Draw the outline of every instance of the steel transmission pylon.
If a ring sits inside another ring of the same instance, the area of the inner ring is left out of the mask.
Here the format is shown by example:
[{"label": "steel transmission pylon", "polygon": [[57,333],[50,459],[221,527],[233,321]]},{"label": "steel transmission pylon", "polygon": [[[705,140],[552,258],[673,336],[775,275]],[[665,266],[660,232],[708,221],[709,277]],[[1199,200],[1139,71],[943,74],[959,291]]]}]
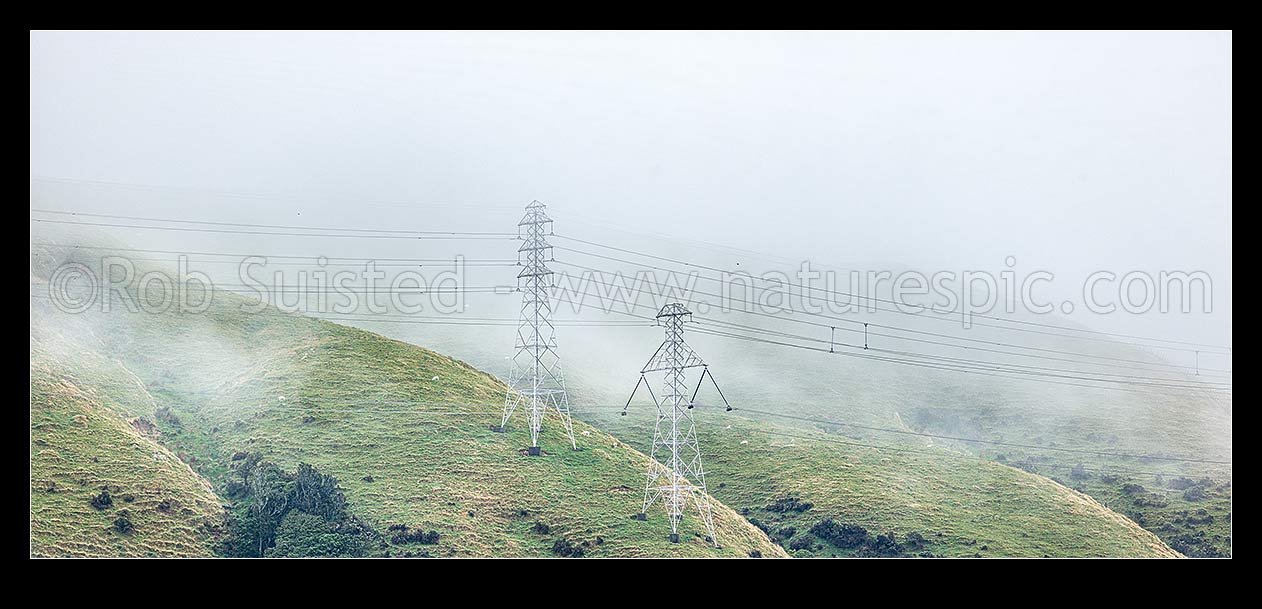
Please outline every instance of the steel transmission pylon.
[{"label": "steel transmission pylon", "polygon": [[505,432],[510,417],[519,406],[525,411],[531,438],[528,454],[534,456],[542,455],[538,440],[547,409],[556,410],[573,448],[577,451],[560,360],[556,350],[555,328],[551,320],[552,313],[548,290],[554,285],[553,272],[546,265],[552,258],[552,247],[546,240],[552,233],[552,221],[545,212],[545,205],[536,200],[527,205],[525,215],[518,224],[518,237],[522,242],[518,252],[518,265],[522,267],[517,276],[518,289],[522,294],[521,310],[501,424],[491,428],[497,432]]},{"label": "steel transmission pylon", "polygon": [[[670,542],[678,543],[680,522],[690,497],[697,509],[711,542],[718,545],[694,421],[691,413],[702,382],[708,376],[727,409],[731,409],[704,361],[683,340],[683,324],[691,319],[691,312],[680,303],[671,303],[663,307],[656,316],[658,323],[665,328],[665,340],[642,369],[640,379],[623,409],[623,416],[640,386],[644,385],[652,396],[658,412],[650,455],[652,459],[648,473],[641,513],[635,518],[644,520],[650,507],[659,501],[664,507],[671,524]],[[645,375],[652,372],[665,372],[664,391],[660,399],[655,395]],[[686,392],[686,369],[703,368],[691,397]]]}]

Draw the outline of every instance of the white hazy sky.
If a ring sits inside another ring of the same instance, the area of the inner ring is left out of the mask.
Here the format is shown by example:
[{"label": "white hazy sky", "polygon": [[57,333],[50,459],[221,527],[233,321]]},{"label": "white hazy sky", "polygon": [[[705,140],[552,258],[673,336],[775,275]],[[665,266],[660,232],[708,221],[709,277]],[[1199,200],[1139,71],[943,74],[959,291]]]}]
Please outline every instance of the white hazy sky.
[{"label": "white hazy sky", "polygon": [[[30,38],[30,171],[38,176],[267,193],[327,199],[521,205],[536,197],[556,209],[639,231],[670,234],[836,264],[880,260],[926,270],[1002,269],[1005,256],[1016,256],[1019,271],[1049,270],[1057,274],[1056,293],[1069,297],[1094,270],[1205,270],[1215,281],[1214,315],[1071,316],[1093,327],[1223,344],[1231,344],[1231,33],[688,33],[263,33],[32,32]],[[306,207],[302,219],[309,224],[420,228],[442,224],[433,210],[324,203]],[[292,206],[257,204],[144,209],[194,219],[271,222],[295,220]],[[116,202],[94,210],[136,213]],[[599,239],[597,228],[574,231]]]}]

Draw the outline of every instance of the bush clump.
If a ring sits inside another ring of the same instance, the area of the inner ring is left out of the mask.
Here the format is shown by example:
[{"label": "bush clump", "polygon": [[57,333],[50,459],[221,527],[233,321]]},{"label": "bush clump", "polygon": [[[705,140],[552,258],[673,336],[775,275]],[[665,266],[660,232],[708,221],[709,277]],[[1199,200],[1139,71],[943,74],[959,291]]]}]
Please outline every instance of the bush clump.
[{"label": "bush clump", "polygon": [[286,556],[370,556],[385,543],[377,531],[348,512],[345,496],[336,479],[305,463],[300,463],[296,471],[289,472],[266,460],[258,453],[233,454],[230,478],[225,484],[225,493],[234,500],[228,519],[228,533],[218,546],[219,554],[236,557]]},{"label": "bush clump", "polygon": [[414,531],[402,531],[397,533],[391,537],[391,542],[397,545],[413,543],[418,543],[424,545],[433,545],[438,543],[442,536],[435,530],[426,531],[418,529]]},{"label": "bush clump", "polygon": [[124,510],[119,513],[113,524],[114,529],[120,533],[125,535],[129,534],[134,530],[134,526],[129,516],[128,512]]},{"label": "bush clump", "polygon": [[765,509],[772,512],[779,513],[795,512],[799,513],[807,511],[813,507],[813,503],[801,501],[798,497],[792,496],[780,499],[766,506]]},{"label": "bush clump", "polygon": [[791,539],[789,543],[788,548],[792,550],[809,550],[815,548],[817,540],[814,536],[808,533],[804,533]]},{"label": "bush clump", "polygon": [[554,541],[552,551],[555,555],[563,557],[574,557],[576,558],[584,556],[585,551],[581,546],[577,546],[565,538],[559,538]]},{"label": "bush clump", "polygon": [[904,552],[904,547],[898,543],[894,533],[888,532],[874,538],[862,547],[856,555],[860,557],[896,557],[901,556]]},{"label": "bush clump", "polygon": [[810,533],[814,536],[840,548],[855,551],[854,555],[860,557],[898,557],[912,555],[908,552],[932,556],[931,552],[924,551],[930,543],[923,535],[917,532],[908,532],[904,543],[900,543],[892,531],[874,537],[862,526],[837,522],[830,517],[811,526]]},{"label": "bush clump", "polygon": [[112,507],[113,503],[112,497],[108,491],[102,491],[101,493],[93,497],[90,504],[97,510],[104,510]]},{"label": "bush clump", "polygon": [[817,523],[811,527],[810,532],[817,537],[841,548],[848,549],[855,549],[864,546],[870,539],[868,531],[863,526],[837,523],[831,517]]}]

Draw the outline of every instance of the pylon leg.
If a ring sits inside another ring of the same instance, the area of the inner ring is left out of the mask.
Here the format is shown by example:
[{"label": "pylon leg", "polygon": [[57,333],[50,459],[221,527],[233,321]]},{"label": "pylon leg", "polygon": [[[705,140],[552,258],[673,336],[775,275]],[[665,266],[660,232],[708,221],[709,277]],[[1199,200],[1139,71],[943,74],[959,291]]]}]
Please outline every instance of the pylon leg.
[{"label": "pylon leg", "polygon": [[703,524],[710,540],[716,548],[718,545],[717,537],[713,521],[712,505],[707,493],[703,490],[698,492],[694,492],[694,502],[697,508]]},{"label": "pylon leg", "polygon": [[531,435],[531,448],[539,447],[538,439],[540,430],[542,426],[542,420],[543,406],[536,395],[530,398],[529,411],[529,424]]},{"label": "pylon leg", "polygon": [[520,394],[515,392],[510,388],[506,393],[505,401],[501,423],[499,427],[492,427],[492,431],[503,433],[507,428],[507,423],[521,398]]},{"label": "pylon leg", "polygon": [[561,400],[554,402],[554,408],[560,419],[563,427],[572,445],[572,450],[577,450],[577,446],[574,435],[572,418],[569,412],[568,402],[563,396]]}]

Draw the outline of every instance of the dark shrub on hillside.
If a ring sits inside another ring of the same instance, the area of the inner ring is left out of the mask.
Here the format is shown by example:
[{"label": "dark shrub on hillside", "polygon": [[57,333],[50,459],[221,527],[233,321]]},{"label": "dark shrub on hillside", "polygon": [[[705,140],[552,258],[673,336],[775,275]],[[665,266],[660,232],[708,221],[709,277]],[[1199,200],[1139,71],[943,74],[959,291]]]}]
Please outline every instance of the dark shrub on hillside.
[{"label": "dark shrub on hillside", "polygon": [[811,526],[810,532],[817,537],[841,548],[854,549],[865,545],[869,540],[869,534],[863,526],[837,523],[830,517]]},{"label": "dark shrub on hillside", "polygon": [[345,512],[346,501],[343,491],[339,488],[337,480],[333,476],[320,473],[311,465],[300,462],[294,480],[294,487],[292,497],[292,508],[328,519],[336,519]]},{"label": "dark shrub on hillside", "polygon": [[565,557],[581,557],[585,554],[585,550],[581,547],[576,546],[567,539],[563,538],[559,538],[553,543],[552,552],[558,556]]},{"label": "dark shrub on hillside", "polygon": [[391,524],[387,527],[389,531],[405,531],[408,529],[408,525],[404,524],[397,523],[395,524]]},{"label": "dark shrub on hillside", "polygon": [[1193,513],[1186,511],[1181,511],[1175,521],[1192,525],[1205,525],[1214,523],[1216,518],[1205,509],[1198,509]]},{"label": "dark shrub on hillside", "polygon": [[750,517],[747,520],[753,525],[769,535],[771,534],[770,527],[761,521],[756,518]]},{"label": "dark shrub on hillside", "polygon": [[125,535],[130,533],[135,529],[129,517],[129,514],[125,511],[121,511],[113,524],[114,528],[120,533]]},{"label": "dark shrub on hillside", "polygon": [[551,531],[550,526],[545,523],[541,521],[536,521],[532,529],[535,533],[543,535],[548,535]]},{"label": "dark shrub on hillside", "polygon": [[917,551],[923,549],[928,542],[922,535],[917,532],[911,532],[906,535],[905,546],[912,551]]},{"label": "dark shrub on hillside", "polygon": [[1092,478],[1089,472],[1088,472],[1083,464],[1079,463],[1072,468],[1070,474],[1071,479],[1078,480],[1084,480]]},{"label": "dark shrub on hillside", "polygon": [[369,553],[370,536],[365,535],[361,525],[357,520],[351,519],[343,523],[330,522],[317,515],[298,511],[290,511],[282,520],[276,532],[275,545],[264,553],[268,557],[353,557],[364,556]]},{"label": "dark shrub on hillside", "polygon": [[858,551],[855,556],[864,557],[896,557],[904,554],[904,547],[898,543],[895,536],[892,532],[876,536]]},{"label": "dark shrub on hillside", "polygon": [[1101,474],[1101,481],[1107,484],[1112,484],[1117,482],[1121,479],[1119,475],[1111,474]]},{"label": "dark shrub on hillside", "polygon": [[397,533],[391,537],[391,542],[397,545],[413,543],[418,543],[424,545],[430,545],[437,544],[442,536],[436,531],[425,531],[419,529],[409,532],[401,532]]},{"label": "dark shrub on hillside", "polygon": [[804,502],[796,497],[788,497],[778,500],[766,506],[765,509],[772,512],[778,513],[795,512],[800,513],[810,510],[814,505],[809,502]]},{"label": "dark shrub on hillside", "polygon": [[1195,502],[1205,500],[1208,496],[1203,487],[1196,486],[1188,489],[1183,493],[1183,497],[1186,501]]},{"label": "dark shrub on hillside", "polygon": [[812,534],[805,533],[791,539],[788,548],[792,550],[808,550],[813,549],[816,545],[816,539]]},{"label": "dark shrub on hillside", "polygon": [[1122,486],[1122,492],[1126,494],[1131,495],[1142,493],[1147,490],[1141,485],[1132,483],[1128,483]]},{"label": "dark shrub on hillside", "polygon": [[105,510],[113,505],[112,497],[110,495],[108,491],[102,491],[101,493],[93,497],[91,504],[96,510]]},{"label": "dark shrub on hillside", "polygon": [[760,551],[756,549],[754,550],[749,551],[749,557],[752,558],[762,558],[762,555]]},{"label": "dark shrub on hillside", "polygon": [[[230,479],[225,486],[235,500],[228,519],[228,535],[220,542],[219,553],[230,556],[253,557],[278,555],[301,556],[304,551],[318,552],[315,556],[353,556],[368,555],[370,548],[381,544],[380,534],[347,512],[345,498],[335,478],[321,473],[308,464],[300,463],[296,472],[290,473],[263,458],[258,452],[234,460]],[[281,528],[290,514],[306,514],[320,519],[325,524],[317,527],[312,519],[295,516],[282,532]],[[281,540],[285,536],[283,548],[270,552]]]},{"label": "dark shrub on hillside", "polygon": [[1219,550],[1203,530],[1194,533],[1184,534],[1171,538],[1168,542],[1172,548],[1188,557],[1200,558],[1221,557],[1230,557],[1230,554]]}]

